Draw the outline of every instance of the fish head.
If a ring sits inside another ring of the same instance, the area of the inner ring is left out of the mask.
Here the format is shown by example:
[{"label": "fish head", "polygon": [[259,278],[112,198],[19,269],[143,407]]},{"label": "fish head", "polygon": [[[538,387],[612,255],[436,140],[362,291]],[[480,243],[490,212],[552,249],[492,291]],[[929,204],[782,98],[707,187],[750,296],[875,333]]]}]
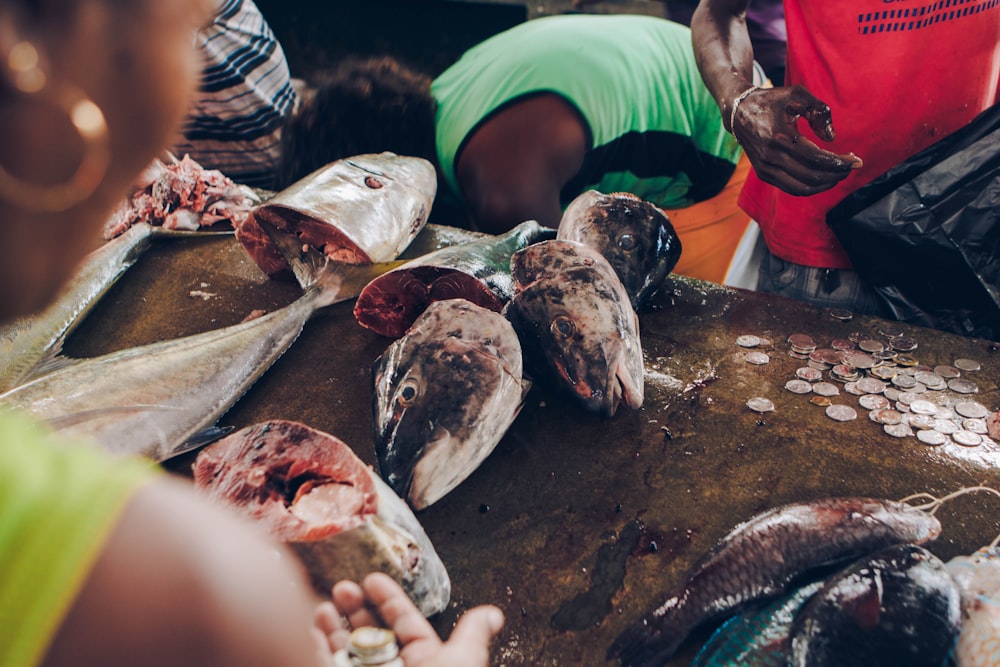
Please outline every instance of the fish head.
[{"label": "fish head", "polygon": [[[608,417],[613,416],[621,403],[637,410],[643,402],[643,364],[637,317],[620,282],[606,261],[599,257],[590,265],[567,263],[572,267],[537,278],[518,292],[504,312],[520,336],[529,367],[545,369],[550,381],[567,391],[588,410]],[[563,246],[557,245],[550,248],[557,251]]]},{"label": "fish head", "polygon": [[596,249],[608,260],[627,290],[634,308],[645,304],[659,288],[668,273],[675,267],[681,255],[681,242],[667,215],[655,205],[631,193],[617,193],[605,194],[590,189],[575,198],[566,209],[559,225],[558,238],[583,243]]},{"label": "fish head", "polygon": [[402,338],[394,342],[376,362],[373,370],[375,443],[380,474],[392,488],[418,511],[434,503],[468,477],[493,450],[521,408],[524,394],[520,345],[512,326],[502,315],[459,298],[432,303]]}]

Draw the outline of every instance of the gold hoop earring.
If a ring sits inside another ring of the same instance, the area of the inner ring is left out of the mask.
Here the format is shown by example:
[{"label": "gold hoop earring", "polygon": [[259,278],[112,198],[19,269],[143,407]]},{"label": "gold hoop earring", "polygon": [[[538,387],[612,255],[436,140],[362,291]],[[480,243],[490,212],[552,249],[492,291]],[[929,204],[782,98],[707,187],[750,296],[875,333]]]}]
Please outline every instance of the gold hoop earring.
[{"label": "gold hoop earring", "polygon": [[66,115],[70,125],[83,141],[83,155],[73,174],[61,184],[38,184],[19,178],[0,162],[0,197],[25,210],[40,212],[59,212],[67,210],[87,199],[98,189],[106,174],[110,157],[108,129],[103,112],[83,91],[65,83],[53,88],[40,67],[37,51],[29,42],[19,42],[8,52],[5,64],[16,92],[32,102],[49,105]]}]

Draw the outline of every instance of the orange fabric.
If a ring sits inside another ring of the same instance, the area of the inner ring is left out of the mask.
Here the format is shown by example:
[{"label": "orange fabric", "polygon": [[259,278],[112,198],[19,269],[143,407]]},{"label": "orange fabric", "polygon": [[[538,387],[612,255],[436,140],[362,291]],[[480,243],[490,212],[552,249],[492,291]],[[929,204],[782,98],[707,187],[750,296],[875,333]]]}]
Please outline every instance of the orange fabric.
[{"label": "orange fabric", "polygon": [[672,223],[681,241],[682,253],[674,273],[722,284],[737,247],[750,221],[750,217],[737,206],[737,200],[750,169],[749,159],[742,155],[731,178],[723,190],[714,197],[686,208],[665,211]]}]

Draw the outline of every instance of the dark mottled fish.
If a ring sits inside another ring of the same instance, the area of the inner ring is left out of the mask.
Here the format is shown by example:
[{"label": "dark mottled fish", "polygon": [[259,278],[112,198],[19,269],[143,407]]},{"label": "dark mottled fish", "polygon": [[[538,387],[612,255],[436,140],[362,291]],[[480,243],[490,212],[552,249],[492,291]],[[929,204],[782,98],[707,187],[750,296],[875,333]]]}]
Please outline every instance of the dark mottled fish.
[{"label": "dark mottled fish", "polygon": [[523,379],[521,348],[516,333],[504,316],[459,298],[432,303],[402,338],[395,341],[373,365],[375,445],[381,476],[418,511],[434,503],[468,477],[496,447],[521,409],[530,383]]},{"label": "dark mottled fish", "polygon": [[557,238],[584,243],[593,247],[605,256],[618,275],[629,294],[634,308],[639,309],[649,302],[680,258],[682,250],[681,242],[666,214],[653,204],[629,193],[604,194],[591,189],[577,196],[566,209],[559,224]]},{"label": "dark mottled fish", "polygon": [[962,604],[961,630],[953,654],[956,667],[994,667],[1000,664],[1000,550],[995,546],[987,546],[968,556],[957,556],[946,563],[946,567],[960,589]]},{"label": "dark mottled fish", "polygon": [[288,544],[299,555],[319,595],[328,596],[333,584],[342,579],[359,581],[371,571],[383,571],[398,581],[425,616],[445,610],[450,597],[450,580],[441,559],[411,510],[341,439],[296,422],[273,420],[242,429],[200,451],[193,467],[195,484],[214,499],[232,507],[261,524],[276,539]]},{"label": "dark mottled fish", "polygon": [[822,589],[809,600],[796,617],[792,629],[792,658],[789,664],[795,667],[838,667],[848,665],[871,667],[941,667],[951,650],[958,632],[960,615],[960,596],[957,586],[942,562],[922,546],[903,544],[886,548],[857,561],[829,579]]},{"label": "dark mottled fish", "polygon": [[692,662],[690,667],[787,667],[790,656],[790,634],[793,621],[797,612],[824,584],[824,580],[817,580],[795,589],[789,594],[761,607],[743,612],[727,621],[712,635]]},{"label": "dark mottled fish", "polygon": [[783,593],[796,578],[818,567],[862,556],[894,544],[927,542],[940,534],[940,524],[934,516],[906,504],[889,500],[850,497],[823,499],[807,503],[785,505],[760,514],[739,525],[696,562],[682,583],[659,605],[618,637],[608,651],[608,658],[618,657],[623,665],[660,665],[673,655],[690,633],[700,625],[718,620],[742,609],[745,605]]},{"label": "dark mottled fish", "polygon": [[460,298],[499,313],[514,295],[514,286],[510,271],[510,261],[513,254],[529,245],[555,236],[556,231],[540,226],[536,221],[525,221],[502,236],[486,237],[460,245],[445,247],[409,262],[383,275],[364,288],[355,305],[354,314],[360,324],[383,336],[397,338],[402,335],[429,304],[435,301]]},{"label": "dark mottled fish", "polygon": [[587,410],[611,417],[622,403],[633,409],[641,407],[643,400],[643,364],[638,318],[620,281],[606,259],[591,247],[573,241],[551,240],[532,245],[512,256],[511,267],[517,291],[505,312],[520,337],[530,376],[544,378],[570,395]]}]

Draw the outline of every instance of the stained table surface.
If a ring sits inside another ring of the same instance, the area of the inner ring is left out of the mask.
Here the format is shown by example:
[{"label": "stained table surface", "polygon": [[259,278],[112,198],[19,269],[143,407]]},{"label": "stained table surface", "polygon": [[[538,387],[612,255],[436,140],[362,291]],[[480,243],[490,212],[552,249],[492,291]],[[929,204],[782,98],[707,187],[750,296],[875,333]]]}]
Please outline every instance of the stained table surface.
[{"label": "stained table surface", "polygon": [[[655,605],[702,553],[740,521],[777,505],[829,496],[856,495],[898,499],[923,491],[942,496],[961,487],[984,484],[1000,488],[1000,447],[926,446],[913,437],[893,438],[840,385],[833,402],[854,406],[859,418],[845,422],[834,421],[806,395],[793,394],[783,387],[806,362],[789,356],[789,334],[808,334],[821,347],[859,332],[880,339],[884,320],[856,316],[847,321],[798,302],[672,276],[639,322],[645,358],[645,403],[639,411],[621,410],[610,420],[591,414],[541,386],[533,388],[520,415],[494,452],[467,481],[418,516],[449,570],[454,590],[449,608],[431,620],[446,635],[462,611],[479,603],[494,603],[506,611],[507,623],[495,646],[495,665],[603,665],[606,648],[621,631]],[[233,324],[256,310],[274,310],[302,294],[296,284],[267,279],[232,237],[159,241],[106,296],[64,346],[68,356],[84,357]],[[318,312],[289,350],[219,422],[237,428],[273,418],[297,420],[345,440],[364,461],[374,465],[370,368],[390,341],[357,325],[349,301]],[[963,358],[979,361],[982,369],[962,374],[978,386],[978,394],[951,397],[977,401],[992,411],[1000,407],[1000,356],[997,344],[896,324],[918,347],[908,354],[931,367]],[[944,559],[990,543],[999,530],[1000,497],[973,493],[950,502],[938,512],[944,532],[929,548]],[[747,333],[771,340],[767,364],[749,364],[736,338]],[[408,252],[411,257],[438,246],[442,239],[428,229]],[[701,637],[694,637],[669,664],[688,665]],[[769,398],[775,411],[758,414],[746,406],[750,398]],[[189,475],[192,455],[165,464],[173,473]]]}]

